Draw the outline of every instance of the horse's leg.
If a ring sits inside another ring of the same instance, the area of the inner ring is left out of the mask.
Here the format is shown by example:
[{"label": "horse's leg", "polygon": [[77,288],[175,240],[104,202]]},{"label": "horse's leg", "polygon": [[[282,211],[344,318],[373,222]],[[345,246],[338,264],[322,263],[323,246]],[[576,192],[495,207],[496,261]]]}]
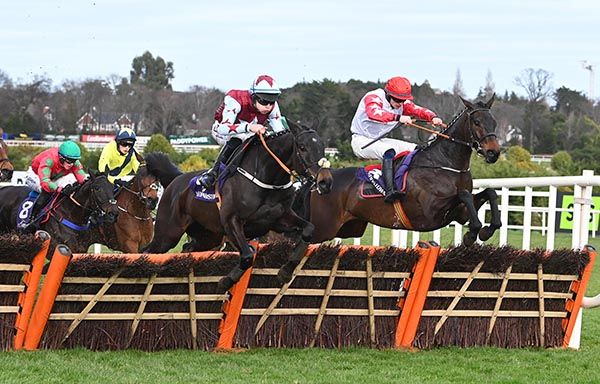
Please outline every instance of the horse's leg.
[{"label": "horse's leg", "polygon": [[491,188],[487,188],[474,196],[474,201],[477,211],[487,200],[490,203],[491,219],[490,225],[482,228],[479,232],[479,238],[481,241],[485,241],[489,239],[494,233],[502,225],[500,217],[500,213],[497,200],[497,194],[495,190]]},{"label": "horse's leg", "polygon": [[242,220],[236,215],[232,215],[227,219],[222,221],[225,232],[229,238],[233,241],[240,253],[240,263],[231,270],[228,275],[219,280],[219,288],[225,291],[229,290],[241,277],[246,270],[252,266],[254,255],[256,250],[250,247],[246,240],[245,234],[244,233]]},{"label": "horse's leg", "polygon": [[297,215],[293,211],[289,211],[275,225],[274,230],[285,233],[287,237],[293,240],[296,245],[293,250],[287,261],[280,269],[277,276],[281,284],[288,283],[291,279],[294,271],[297,266],[305,254],[312,237],[315,227],[311,222],[305,220]]},{"label": "horse's leg", "polygon": [[480,230],[482,226],[477,214],[477,210],[474,204],[473,196],[470,191],[465,190],[461,190],[458,194],[458,198],[465,206],[469,215],[469,231],[464,235],[463,240],[463,244],[466,246],[471,246],[475,241]]}]

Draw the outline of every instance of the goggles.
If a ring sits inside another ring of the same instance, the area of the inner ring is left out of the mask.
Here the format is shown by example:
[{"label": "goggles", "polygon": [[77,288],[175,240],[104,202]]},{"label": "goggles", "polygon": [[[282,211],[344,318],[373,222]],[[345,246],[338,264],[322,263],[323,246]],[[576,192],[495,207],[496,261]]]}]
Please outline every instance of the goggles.
[{"label": "goggles", "polygon": [[275,103],[275,101],[271,101],[265,100],[257,96],[255,96],[256,100],[260,105],[267,106],[274,105]]}]

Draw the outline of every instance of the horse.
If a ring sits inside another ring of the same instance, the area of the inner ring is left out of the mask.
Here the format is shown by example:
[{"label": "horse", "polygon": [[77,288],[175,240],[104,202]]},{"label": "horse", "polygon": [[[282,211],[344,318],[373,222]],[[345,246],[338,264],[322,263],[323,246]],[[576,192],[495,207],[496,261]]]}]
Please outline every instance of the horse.
[{"label": "horse", "polygon": [[151,170],[168,159],[166,155],[159,153],[153,153],[146,156],[133,178],[118,190],[115,198],[120,213],[114,223],[106,222],[99,223],[80,235],[77,240],[77,246],[72,250],[77,253],[86,252],[90,245],[96,243],[104,244],[113,250],[129,253],[138,253],[143,246],[149,243],[153,235],[153,218],[151,214],[158,202],[158,178]]},{"label": "horse", "polygon": [[188,173],[177,176],[166,188],[159,204],[156,218],[154,238],[143,252],[160,253],[167,251],[177,244],[183,233],[188,232],[197,238],[205,236],[218,242],[226,235],[240,254],[240,263],[219,281],[220,288],[227,291],[252,264],[255,251],[247,244],[247,239],[260,237],[272,230],[278,233],[283,233],[294,242],[295,247],[288,261],[279,271],[278,277],[281,282],[289,281],[293,270],[306,250],[312,234],[313,225],[292,211],[291,206],[294,196],[291,177],[294,173],[312,180],[320,193],[328,193],[332,183],[332,179],[324,153],[324,143],[315,131],[289,122],[289,129],[265,138],[260,135],[254,135],[241,146],[242,151],[232,156],[233,160],[224,173],[231,174],[216,191],[220,204],[204,203],[194,198],[194,192],[187,187],[194,174]]},{"label": "horse", "polygon": [[2,138],[3,129],[0,129],[0,182],[10,182],[13,174],[14,168],[8,157],[8,147]]},{"label": "horse", "polygon": [[[52,204],[47,214],[40,220],[39,229],[43,229],[51,235],[53,244],[62,243],[75,250],[77,243],[77,237],[90,226],[90,221],[102,219],[114,222],[118,214],[118,210],[113,194],[113,187],[105,175],[93,175],[81,185],[76,187],[74,191],[67,196],[57,192],[52,199]],[[7,186],[0,189],[0,233],[9,232],[16,229],[17,217],[21,212],[21,204],[31,191],[27,186]]]},{"label": "horse", "polygon": [[[461,98],[465,107],[451,122],[443,132],[414,154],[407,177],[407,190],[404,196],[393,204],[385,203],[383,198],[363,198],[360,194],[361,186],[367,182],[356,179],[358,168],[344,168],[332,170],[334,182],[328,195],[311,194],[308,206],[300,214],[311,221],[315,227],[311,241],[318,243],[336,238],[362,237],[368,223],[391,229],[406,229],[426,232],[445,227],[454,220],[462,224],[469,222],[468,231],[463,237],[463,244],[470,247],[478,237],[483,241],[488,240],[501,225],[496,193],[491,187],[472,195],[473,184],[470,169],[470,158],[473,150],[482,155],[487,163],[495,163],[501,153],[495,132],[497,122],[489,111],[494,101],[493,95],[486,103],[480,101],[475,104]],[[487,200],[491,205],[491,224],[483,228],[476,212]],[[395,170],[400,164],[401,158],[394,161]],[[295,203],[299,206],[302,211],[302,204]]]}]

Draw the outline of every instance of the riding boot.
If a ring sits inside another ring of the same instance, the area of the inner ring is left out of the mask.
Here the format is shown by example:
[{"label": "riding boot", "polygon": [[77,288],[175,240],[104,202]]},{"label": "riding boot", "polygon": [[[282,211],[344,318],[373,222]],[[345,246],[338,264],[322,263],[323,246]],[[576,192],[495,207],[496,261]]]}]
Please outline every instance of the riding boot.
[{"label": "riding boot", "polygon": [[396,190],[394,179],[393,157],[385,157],[384,155],[382,167],[382,171],[385,183],[385,196],[384,201],[387,203],[392,203],[403,195],[403,194]]},{"label": "riding boot", "polygon": [[29,217],[29,220],[26,227],[30,227],[32,225],[36,225],[36,217],[49,201],[52,195],[48,192],[42,191],[37,197],[31,209],[31,213]]},{"label": "riding boot", "polygon": [[205,172],[199,176],[196,182],[197,185],[200,185],[206,189],[211,188],[214,184],[218,177],[220,172],[220,163],[226,163],[231,155],[241,142],[242,141],[236,138],[232,138],[223,146],[212,168]]}]

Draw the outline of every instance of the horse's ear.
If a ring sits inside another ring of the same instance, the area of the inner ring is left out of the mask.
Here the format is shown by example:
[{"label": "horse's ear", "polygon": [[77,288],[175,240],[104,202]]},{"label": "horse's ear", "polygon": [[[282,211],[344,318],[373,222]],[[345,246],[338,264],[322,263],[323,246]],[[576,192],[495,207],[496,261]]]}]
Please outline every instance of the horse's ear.
[{"label": "horse's ear", "polygon": [[137,160],[138,160],[140,164],[144,164],[145,163],[145,159],[144,158],[141,154],[136,151],[134,151],[134,155],[135,154]]},{"label": "horse's ear", "polygon": [[495,92],[491,97],[485,104],[488,109],[490,109],[492,105],[495,100]]},{"label": "horse's ear", "polygon": [[301,130],[302,132],[302,127],[294,122],[292,121],[287,120],[287,125],[292,133],[292,134],[297,135]]},{"label": "horse's ear", "polygon": [[475,108],[474,104],[469,101],[465,99],[460,96],[459,96],[465,106],[470,109],[475,109]]}]

